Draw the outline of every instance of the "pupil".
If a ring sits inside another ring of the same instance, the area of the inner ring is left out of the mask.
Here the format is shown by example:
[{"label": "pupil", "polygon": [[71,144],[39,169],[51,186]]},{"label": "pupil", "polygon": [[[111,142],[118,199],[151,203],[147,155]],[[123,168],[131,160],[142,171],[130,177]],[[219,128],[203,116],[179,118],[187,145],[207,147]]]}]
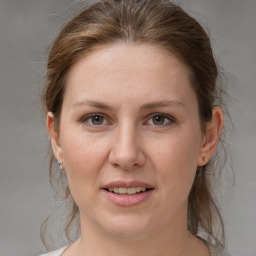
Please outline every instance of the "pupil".
[{"label": "pupil", "polygon": [[99,125],[103,123],[103,117],[99,116],[93,116],[92,119],[92,123],[95,125]]},{"label": "pupil", "polygon": [[157,125],[162,125],[164,122],[164,117],[160,116],[155,116],[153,119],[153,123]]}]

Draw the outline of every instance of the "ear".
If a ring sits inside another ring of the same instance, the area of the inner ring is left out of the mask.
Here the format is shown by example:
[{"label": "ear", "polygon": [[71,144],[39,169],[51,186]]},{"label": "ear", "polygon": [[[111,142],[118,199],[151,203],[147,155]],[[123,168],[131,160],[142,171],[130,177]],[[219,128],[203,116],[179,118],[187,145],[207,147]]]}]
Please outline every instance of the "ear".
[{"label": "ear", "polygon": [[47,127],[48,133],[50,137],[52,146],[52,148],[54,155],[58,162],[59,161],[63,161],[63,158],[61,146],[59,137],[59,133],[56,130],[54,126],[54,116],[52,112],[48,112],[47,114],[47,118],[46,123],[47,121]]},{"label": "ear", "polygon": [[212,119],[206,126],[206,130],[203,139],[200,152],[198,159],[197,165],[199,166],[203,166],[207,164],[214,153],[217,147],[223,126],[223,114],[221,109],[219,106],[215,106],[212,110]]}]

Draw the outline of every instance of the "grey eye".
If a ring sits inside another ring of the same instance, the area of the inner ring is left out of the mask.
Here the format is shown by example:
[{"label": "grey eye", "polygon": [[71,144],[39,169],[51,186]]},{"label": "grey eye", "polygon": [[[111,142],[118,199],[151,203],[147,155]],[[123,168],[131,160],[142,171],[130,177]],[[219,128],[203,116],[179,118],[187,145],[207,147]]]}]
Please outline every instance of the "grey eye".
[{"label": "grey eye", "polygon": [[169,115],[161,113],[156,113],[152,115],[150,119],[146,122],[149,125],[158,126],[162,127],[170,125],[174,122],[174,118],[173,118]]},{"label": "grey eye", "polygon": [[104,121],[104,117],[97,115],[92,116],[90,117],[91,121],[92,124],[95,125],[102,125]]},{"label": "grey eye", "polygon": [[152,117],[152,121],[154,125],[161,125],[165,124],[167,118],[164,116],[159,115]]}]

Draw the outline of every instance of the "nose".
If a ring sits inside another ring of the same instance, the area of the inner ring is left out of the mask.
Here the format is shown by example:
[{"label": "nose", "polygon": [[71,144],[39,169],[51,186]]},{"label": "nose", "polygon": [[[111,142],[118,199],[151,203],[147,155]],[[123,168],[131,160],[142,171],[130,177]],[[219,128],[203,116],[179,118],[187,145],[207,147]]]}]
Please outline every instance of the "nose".
[{"label": "nose", "polygon": [[145,161],[145,156],[142,150],[140,143],[140,136],[135,127],[131,127],[133,126],[128,124],[118,128],[115,133],[111,150],[109,157],[109,162],[113,165],[122,169],[126,170],[130,170],[136,167],[144,166]]}]

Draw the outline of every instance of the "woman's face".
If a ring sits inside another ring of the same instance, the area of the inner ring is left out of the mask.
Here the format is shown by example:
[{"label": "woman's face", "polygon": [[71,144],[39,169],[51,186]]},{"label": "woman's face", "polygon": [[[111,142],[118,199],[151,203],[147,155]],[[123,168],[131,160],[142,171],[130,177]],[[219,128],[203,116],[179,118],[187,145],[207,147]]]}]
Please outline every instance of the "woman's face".
[{"label": "woman's face", "polygon": [[[188,196],[193,182],[198,163],[202,157],[202,150],[204,139],[200,126],[197,98],[189,80],[189,72],[186,66],[175,57],[154,46],[144,44],[138,45],[133,45],[126,43],[122,43],[98,48],[80,60],[74,65],[68,78],[61,115],[59,134],[52,135],[53,148],[56,158],[64,161],[64,166],[72,195],[80,210],[81,225],[90,228],[128,239],[139,239],[172,228],[186,228]],[[52,125],[49,113],[48,120],[48,129]]]}]

